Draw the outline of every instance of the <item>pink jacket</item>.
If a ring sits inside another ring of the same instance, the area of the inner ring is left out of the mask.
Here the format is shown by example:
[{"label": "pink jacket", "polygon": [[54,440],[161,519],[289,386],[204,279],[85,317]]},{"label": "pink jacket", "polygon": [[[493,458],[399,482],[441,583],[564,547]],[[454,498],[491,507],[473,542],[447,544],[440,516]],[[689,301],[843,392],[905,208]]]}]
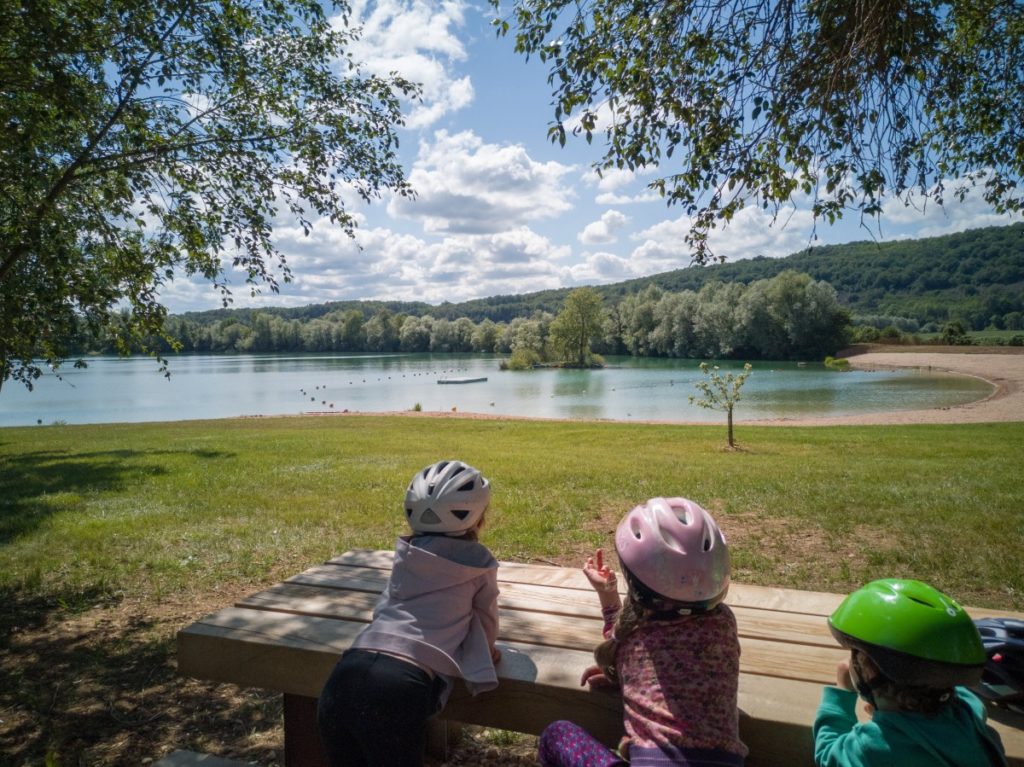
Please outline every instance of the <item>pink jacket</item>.
[{"label": "pink jacket", "polygon": [[497,687],[497,679],[490,651],[497,637],[498,623],[497,562],[486,547],[479,543],[440,536],[417,536],[398,538],[391,578],[375,608],[372,622],[354,641],[352,648],[384,651],[407,657],[445,677],[462,677],[472,695]]}]

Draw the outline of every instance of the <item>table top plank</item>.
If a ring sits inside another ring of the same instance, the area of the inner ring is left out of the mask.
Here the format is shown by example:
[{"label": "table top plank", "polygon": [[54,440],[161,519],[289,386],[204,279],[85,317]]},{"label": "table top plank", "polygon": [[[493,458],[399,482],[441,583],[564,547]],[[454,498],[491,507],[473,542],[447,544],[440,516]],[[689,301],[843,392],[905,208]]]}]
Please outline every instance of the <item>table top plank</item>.
[{"label": "table top plank", "polygon": [[[296,576],[263,592],[245,598],[238,604],[259,608],[264,601],[266,609],[279,609],[287,611],[308,611],[313,614],[331,615],[331,604],[337,604],[342,617],[355,617],[347,610],[351,605],[359,604],[361,608],[372,609],[377,596],[375,592],[343,589],[345,581],[332,581],[326,586],[319,577],[311,578]],[[498,606],[503,610],[562,616],[577,620],[598,621],[593,628],[579,629],[578,633],[590,635],[600,641],[600,618],[597,599],[591,591],[566,596],[564,590],[544,587],[528,587],[517,584],[506,584],[501,587]],[[781,613],[760,609],[732,606],[738,622],[740,635],[793,643],[832,647],[836,645],[822,617],[795,613]],[[319,568],[312,568],[310,572],[319,572]]]},{"label": "table top plank", "polygon": [[[737,583],[733,581],[725,602],[731,606],[769,610],[775,612],[828,616],[839,606],[846,595],[825,592]],[[592,589],[581,569],[501,561],[499,568],[499,583],[521,583],[525,585],[579,590],[592,594]],[[393,551],[354,549],[328,560],[327,564],[382,571],[366,578],[387,578],[393,561]],[[1007,617],[1024,620],[1024,612],[1000,609],[963,606],[972,618]],[[625,588],[620,583],[620,592]]]}]

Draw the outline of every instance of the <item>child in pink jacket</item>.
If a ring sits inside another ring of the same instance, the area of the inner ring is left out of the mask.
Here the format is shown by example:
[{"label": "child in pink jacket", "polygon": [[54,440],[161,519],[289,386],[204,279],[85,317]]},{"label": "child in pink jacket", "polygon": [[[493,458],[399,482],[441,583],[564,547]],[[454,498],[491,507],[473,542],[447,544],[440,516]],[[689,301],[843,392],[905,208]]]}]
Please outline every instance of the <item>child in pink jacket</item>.
[{"label": "child in pink jacket", "polygon": [[391,578],[375,609],[372,622],[341,657],[320,695],[317,721],[331,767],[417,767],[422,766],[427,720],[445,704],[455,678],[462,678],[473,695],[498,686],[494,665],[501,657],[495,645],[498,626],[497,561],[477,539],[490,498],[490,483],[474,468],[458,461],[440,461],[415,474],[406,493],[405,512],[413,534],[398,539]]}]

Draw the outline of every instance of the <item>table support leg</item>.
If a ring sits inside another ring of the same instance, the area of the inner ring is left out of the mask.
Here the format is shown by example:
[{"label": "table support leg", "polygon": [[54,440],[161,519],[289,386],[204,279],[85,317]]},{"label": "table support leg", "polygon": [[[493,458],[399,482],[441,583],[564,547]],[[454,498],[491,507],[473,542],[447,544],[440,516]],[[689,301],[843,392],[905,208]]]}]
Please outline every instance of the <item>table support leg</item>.
[{"label": "table support leg", "polygon": [[[316,721],[317,699],[293,694],[284,694],[285,767],[328,767],[326,757],[320,739]],[[427,744],[426,750],[432,757],[444,760],[451,756],[451,750],[462,736],[462,723],[432,717],[428,722]]]},{"label": "table support leg", "polygon": [[286,767],[328,767],[326,757],[320,739],[316,721],[317,699],[309,697],[285,693],[284,698],[284,737],[285,763]]}]

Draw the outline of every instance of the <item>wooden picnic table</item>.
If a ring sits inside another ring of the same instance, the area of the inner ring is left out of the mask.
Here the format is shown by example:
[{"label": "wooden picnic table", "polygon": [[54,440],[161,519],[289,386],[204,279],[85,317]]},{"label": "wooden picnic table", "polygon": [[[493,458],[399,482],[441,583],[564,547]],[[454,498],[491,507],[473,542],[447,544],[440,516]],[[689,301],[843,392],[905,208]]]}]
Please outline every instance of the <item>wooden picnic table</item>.
[{"label": "wooden picnic table", "polygon": [[[288,767],[313,767],[324,763],[315,728],[316,698],[339,656],[366,625],[391,572],[392,551],[353,550],[206,617],[178,632],[178,672],[198,678],[279,691],[284,694],[285,760]],[[617,742],[622,732],[622,703],[615,691],[583,689],[578,682],[583,669],[592,663],[592,649],[601,640],[602,622],[596,596],[579,569],[501,562],[499,569],[499,646],[503,654],[498,670],[499,688],[472,698],[459,682],[441,716],[447,720],[536,734],[557,718],[574,720],[611,745]],[[742,650],[739,695],[741,736],[750,748],[747,765],[813,765],[811,727],[823,685],[834,682],[836,663],[848,655],[831,637],[825,620],[843,599],[841,595],[733,583],[727,600],[737,617]],[[1024,715],[990,707],[990,720],[1002,738],[1012,765],[1024,767]],[[972,617],[1010,616],[1024,618],[1023,614],[967,608]]]}]

